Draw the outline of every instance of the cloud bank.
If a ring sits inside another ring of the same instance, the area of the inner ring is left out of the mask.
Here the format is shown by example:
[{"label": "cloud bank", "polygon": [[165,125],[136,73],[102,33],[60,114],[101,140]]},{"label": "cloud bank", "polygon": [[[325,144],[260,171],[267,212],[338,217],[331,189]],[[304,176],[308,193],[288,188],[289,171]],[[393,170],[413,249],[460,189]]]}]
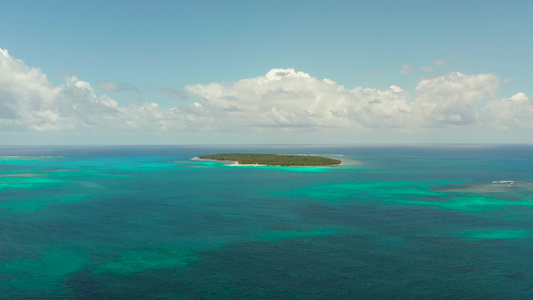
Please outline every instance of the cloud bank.
[{"label": "cloud bank", "polygon": [[[533,105],[526,94],[519,92],[508,98],[496,99],[495,94],[502,82],[495,74],[467,75],[457,72],[422,80],[416,86],[414,97],[397,85],[382,89],[358,87],[349,89],[328,79],[317,79],[306,73],[288,69],[273,69],[263,76],[240,80],[228,85],[216,83],[204,85],[190,85],[184,88],[187,95],[179,94],[179,99],[192,99],[172,108],[164,109],[157,103],[123,106],[106,95],[97,93],[90,84],[75,77],[66,78],[64,84],[54,87],[40,69],[29,67],[21,60],[11,57],[7,51],[0,49],[0,132],[19,132],[23,131],[44,132],[86,131],[95,133],[102,132],[156,132],[176,133],[185,131],[204,132],[318,132],[331,130],[352,135],[359,132],[421,132],[439,128],[468,128],[474,126],[486,126],[501,130],[533,127]],[[101,81],[96,84],[104,90],[112,91],[126,88],[107,82]]]}]

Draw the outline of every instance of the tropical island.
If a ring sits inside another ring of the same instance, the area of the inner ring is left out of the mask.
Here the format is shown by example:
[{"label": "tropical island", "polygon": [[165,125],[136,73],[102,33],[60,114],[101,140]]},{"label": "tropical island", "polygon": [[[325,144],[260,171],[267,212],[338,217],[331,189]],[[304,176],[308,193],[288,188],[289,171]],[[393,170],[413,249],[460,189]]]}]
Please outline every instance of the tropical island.
[{"label": "tropical island", "polygon": [[247,153],[217,153],[219,154],[202,155],[198,157],[201,159],[205,159],[223,161],[234,161],[240,165],[256,165],[279,166],[315,166],[338,165],[342,163],[340,160],[318,156],[296,155],[259,154]]}]

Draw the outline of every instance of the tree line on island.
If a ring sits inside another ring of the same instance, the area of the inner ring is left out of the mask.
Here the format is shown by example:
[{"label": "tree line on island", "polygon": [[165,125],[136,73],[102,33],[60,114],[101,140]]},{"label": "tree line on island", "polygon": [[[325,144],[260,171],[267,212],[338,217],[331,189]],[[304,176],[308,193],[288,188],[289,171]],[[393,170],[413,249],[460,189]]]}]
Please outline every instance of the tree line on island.
[{"label": "tree line on island", "polygon": [[239,164],[256,164],[274,166],[312,166],[335,165],[341,164],[340,160],[318,156],[296,155],[259,154],[247,153],[217,153],[219,154],[202,155],[198,158],[205,159],[227,161],[235,161]]}]

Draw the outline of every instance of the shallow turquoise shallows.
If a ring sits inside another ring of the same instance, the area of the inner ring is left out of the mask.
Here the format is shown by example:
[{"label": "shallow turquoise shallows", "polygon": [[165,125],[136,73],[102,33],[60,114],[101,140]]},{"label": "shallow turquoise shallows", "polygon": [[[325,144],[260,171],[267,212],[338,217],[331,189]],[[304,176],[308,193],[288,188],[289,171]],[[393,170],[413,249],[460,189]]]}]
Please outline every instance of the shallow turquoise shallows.
[{"label": "shallow turquoise shallows", "polygon": [[[0,147],[0,299],[384,299],[533,299],[533,146],[430,145],[426,146],[231,146],[23,147]],[[227,163],[197,160],[195,156],[222,152],[237,152],[322,155],[343,160],[343,165],[326,167],[292,167],[236,166]]]}]

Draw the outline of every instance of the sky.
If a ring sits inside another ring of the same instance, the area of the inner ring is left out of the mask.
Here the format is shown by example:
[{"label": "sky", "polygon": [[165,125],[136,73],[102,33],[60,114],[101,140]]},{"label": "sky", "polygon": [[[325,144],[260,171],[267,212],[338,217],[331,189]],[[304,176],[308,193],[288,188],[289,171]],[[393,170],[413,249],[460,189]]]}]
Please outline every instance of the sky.
[{"label": "sky", "polygon": [[431,143],[533,143],[533,17],[533,1],[415,0],[389,1],[147,1],[0,0],[0,145],[170,144],[288,144]]}]

